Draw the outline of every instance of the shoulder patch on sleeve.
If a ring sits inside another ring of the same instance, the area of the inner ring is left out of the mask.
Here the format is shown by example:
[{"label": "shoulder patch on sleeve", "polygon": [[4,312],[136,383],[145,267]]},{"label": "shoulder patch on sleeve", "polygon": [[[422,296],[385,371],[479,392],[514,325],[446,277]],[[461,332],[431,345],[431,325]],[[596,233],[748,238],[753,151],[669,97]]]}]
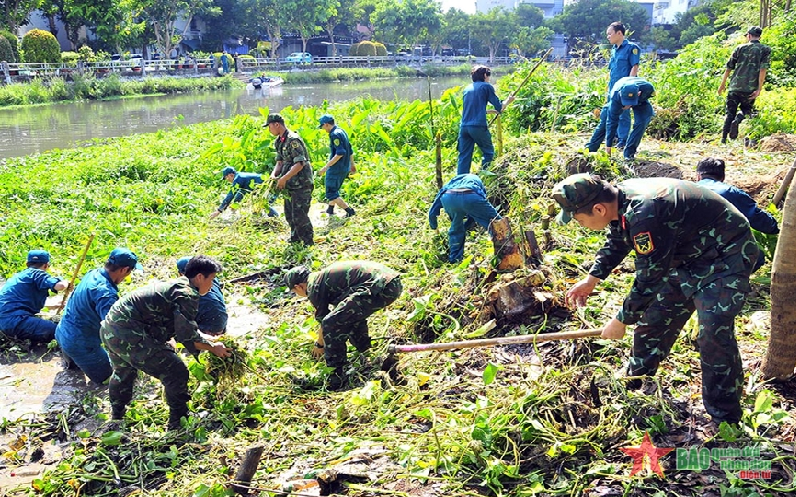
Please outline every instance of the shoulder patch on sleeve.
[{"label": "shoulder patch on sleeve", "polygon": [[638,254],[645,255],[651,253],[654,249],[654,245],[651,234],[650,232],[643,232],[637,234],[633,237],[633,241],[635,249]]},{"label": "shoulder patch on sleeve", "polygon": [[633,49],[632,52],[635,55],[637,55],[639,51],[638,49]]},{"label": "shoulder patch on sleeve", "polygon": [[335,146],[339,146],[340,144],[340,140],[339,138],[335,138],[334,140],[334,144]]}]

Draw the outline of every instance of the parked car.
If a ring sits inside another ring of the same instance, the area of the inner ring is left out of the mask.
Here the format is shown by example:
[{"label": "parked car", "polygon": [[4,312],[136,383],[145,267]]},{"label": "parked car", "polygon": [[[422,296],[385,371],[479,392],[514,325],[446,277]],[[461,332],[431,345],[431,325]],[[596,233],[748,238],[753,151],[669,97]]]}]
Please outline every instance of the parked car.
[{"label": "parked car", "polygon": [[286,62],[293,63],[312,63],[312,54],[305,52],[294,52],[289,55],[285,60]]}]

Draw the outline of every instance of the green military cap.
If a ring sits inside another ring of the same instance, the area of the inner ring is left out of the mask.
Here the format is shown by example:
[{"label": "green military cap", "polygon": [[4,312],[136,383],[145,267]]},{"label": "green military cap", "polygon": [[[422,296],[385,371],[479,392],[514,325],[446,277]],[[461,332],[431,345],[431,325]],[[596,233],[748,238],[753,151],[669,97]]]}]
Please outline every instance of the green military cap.
[{"label": "green military cap", "polygon": [[307,283],[310,272],[308,268],[304,265],[300,265],[293,268],[288,271],[285,276],[285,281],[286,285],[289,290],[293,290],[294,287],[302,283]]},{"label": "green military cap", "polygon": [[562,210],[557,217],[557,221],[562,224],[568,223],[576,211],[588,205],[596,199],[605,187],[604,182],[598,175],[594,175],[583,173],[569,176],[554,186],[552,196],[560,206]]}]

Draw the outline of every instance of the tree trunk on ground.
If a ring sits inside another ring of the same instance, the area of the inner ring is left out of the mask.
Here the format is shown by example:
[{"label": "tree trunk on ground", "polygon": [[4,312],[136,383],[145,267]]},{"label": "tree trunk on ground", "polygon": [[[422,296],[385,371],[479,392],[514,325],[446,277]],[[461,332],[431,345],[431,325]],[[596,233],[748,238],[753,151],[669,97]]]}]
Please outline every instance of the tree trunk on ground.
[{"label": "tree trunk on ground", "polygon": [[771,281],[771,330],[766,354],[762,366],[762,373],[765,378],[786,379],[792,376],[796,365],[796,307],[791,299],[796,292],[796,188],[792,188],[788,191],[783,210],[783,221],[774,257]]}]

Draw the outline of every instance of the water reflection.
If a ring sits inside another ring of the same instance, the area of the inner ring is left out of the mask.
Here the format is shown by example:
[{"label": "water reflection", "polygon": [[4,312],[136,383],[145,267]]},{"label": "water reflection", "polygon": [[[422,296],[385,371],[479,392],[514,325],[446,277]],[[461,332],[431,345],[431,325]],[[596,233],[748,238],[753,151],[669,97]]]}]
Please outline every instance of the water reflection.
[{"label": "water reflection", "polygon": [[[278,111],[288,106],[319,105],[325,100],[332,102],[347,100],[363,96],[384,100],[403,99],[407,100],[428,99],[429,83],[425,78],[394,80],[285,86],[256,90],[252,88],[221,91],[136,98],[111,101],[95,101],[6,109],[0,109],[0,158],[21,156],[58,148],[68,148],[80,142],[97,138],[115,137],[155,131],[173,126],[230,118],[238,114],[260,115],[259,108],[268,108],[272,111]],[[431,98],[438,98],[447,88],[468,83],[466,77],[438,78],[431,81]]]}]

